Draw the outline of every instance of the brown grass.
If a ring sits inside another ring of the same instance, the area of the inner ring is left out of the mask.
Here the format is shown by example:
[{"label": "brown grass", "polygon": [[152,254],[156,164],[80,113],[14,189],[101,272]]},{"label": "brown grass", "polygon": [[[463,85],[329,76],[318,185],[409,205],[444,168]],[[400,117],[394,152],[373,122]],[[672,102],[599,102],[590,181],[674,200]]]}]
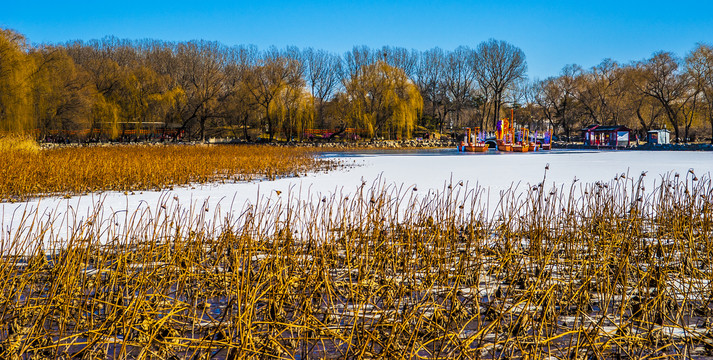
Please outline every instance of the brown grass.
[{"label": "brown grass", "polygon": [[92,147],[69,147],[41,150],[25,142],[0,140],[0,201],[14,201],[49,194],[77,194],[108,190],[123,191],[156,190],[178,185],[219,181],[231,181],[261,178],[273,179],[277,177],[296,175],[328,167],[328,163],[314,157],[314,150],[307,148],[224,145],[219,146],[143,145]]}]

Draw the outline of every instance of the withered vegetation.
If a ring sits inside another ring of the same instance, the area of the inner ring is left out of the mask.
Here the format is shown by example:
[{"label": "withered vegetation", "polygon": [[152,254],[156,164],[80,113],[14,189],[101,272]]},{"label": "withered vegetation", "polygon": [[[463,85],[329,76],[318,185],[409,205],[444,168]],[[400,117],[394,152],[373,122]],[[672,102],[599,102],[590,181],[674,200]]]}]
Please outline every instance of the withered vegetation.
[{"label": "withered vegetation", "polygon": [[335,164],[316,157],[313,149],[307,148],[248,145],[116,145],[108,146],[68,147],[42,149],[19,137],[0,139],[0,201],[15,201],[50,194],[70,195],[101,191],[126,191],[159,190],[179,185],[198,183],[268,179],[285,176],[292,176],[329,168]]},{"label": "withered vegetation", "polygon": [[162,199],[155,212],[140,211],[122,218],[96,216],[72,225],[69,237],[60,239],[51,224],[27,214],[19,232],[4,237],[0,265],[0,351],[3,358],[161,359],[366,358],[394,359],[481,358],[578,359],[712,356],[711,310],[713,190],[710,177],[699,178],[691,172],[659,178],[655,189],[644,189],[642,179],[624,174],[606,183],[552,187],[537,184],[528,189],[504,192],[495,208],[484,201],[485,189],[469,189],[461,183],[448,184],[438,193],[421,194],[414,188],[364,184],[350,195],[336,194],[313,201],[262,202],[207,219],[204,204],[183,208],[171,198]]}]

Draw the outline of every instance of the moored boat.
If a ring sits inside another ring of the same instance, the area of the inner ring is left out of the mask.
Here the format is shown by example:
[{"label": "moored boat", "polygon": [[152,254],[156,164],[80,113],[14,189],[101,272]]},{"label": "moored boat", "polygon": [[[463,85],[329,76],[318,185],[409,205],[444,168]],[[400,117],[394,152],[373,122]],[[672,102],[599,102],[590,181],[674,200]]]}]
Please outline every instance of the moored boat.
[{"label": "moored boat", "polygon": [[488,152],[489,147],[483,140],[485,136],[484,134],[480,133],[479,128],[474,128],[474,134],[472,134],[470,128],[466,128],[466,133],[464,141],[461,141],[458,146],[458,150],[462,152]]},{"label": "moored boat", "polygon": [[489,148],[488,145],[484,144],[468,144],[464,146],[464,150],[462,151],[471,152],[487,152]]},{"label": "moored boat", "polygon": [[513,144],[511,148],[512,148],[512,152],[526,152],[528,151],[528,147],[527,145],[517,144]]}]

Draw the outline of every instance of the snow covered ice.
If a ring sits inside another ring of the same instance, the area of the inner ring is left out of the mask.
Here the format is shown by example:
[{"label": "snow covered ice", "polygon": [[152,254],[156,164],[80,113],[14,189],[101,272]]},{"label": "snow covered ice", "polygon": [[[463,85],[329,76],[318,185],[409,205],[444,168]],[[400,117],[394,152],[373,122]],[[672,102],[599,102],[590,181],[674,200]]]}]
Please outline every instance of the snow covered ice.
[{"label": "snow covered ice", "polygon": [[[119,226],[123,215],[141,211],[155,214],[160,206],[180,204],[185,210],[200,208],[202,217],[209,220],[242,210],[250,204],[270,202],[277,203],[291,197],[300,201],[317,201],[335,194],[347,196],[364,184],[367,188],[376,183],[406,189],[416,188],[420,194],[443,190],[447,184],[463,181],[468,188],[480,187],[487,190],[489,202],[498,201],[500,191],[517,187],[518,192],[541,182],[548,166],[544,187],[556,185],[569,188],[575,179],[580,184],[608,181],[623,174],[637,180],[642,172],[646,172],[645,187],[649,191],[664,177],[679,173],[684,180],[691,169],[698,176],[709,174],[713,166],[713,152],[585,151],[561,150],[518,154],[497,152],[464,154],[451,149],[394,152],[326,153],[322,156],[342,161],[349,166],[326,173],[314,173],[303,176],[264,181],[182,186],[172,190],[135,192],[127,195],[122,192],[108,192],[82,195],[69,198],[47,197],[19,203],[0,203],[2,219],[2,237],[8,240],[19,228],[26,227],[33,220],[55,219],[54,229],[64,228],[63,232],[71,231],[72,226],[96,212],[105,220],[110,218]],[[19,223],[25,213],[25,223]]]}]

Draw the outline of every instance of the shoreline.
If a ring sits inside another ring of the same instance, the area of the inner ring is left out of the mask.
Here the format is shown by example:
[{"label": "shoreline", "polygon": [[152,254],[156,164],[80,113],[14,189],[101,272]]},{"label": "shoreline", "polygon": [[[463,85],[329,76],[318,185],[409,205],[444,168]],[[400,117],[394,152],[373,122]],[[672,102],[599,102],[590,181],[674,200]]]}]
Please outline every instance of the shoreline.
[{"label": "shoreline", "polygon": [[705,144],[701,143],[693,144],[651,144],[645,143],[628,147],[593,146],[573,143],[555,143],[553,148],[558,149],[577,149],[600,150],[606,150],[647,151],[713,151],[713,144]]},{"label": "shoreline", "polygon": [[[194,145],[259,145],[279,147],[312,147],[318,149],[343,150],[357,150],[361,149],[368,150],[430,149],[447,148],[455,148],[459,142],[453,139],[441,140],[382,140],[350,142],[255,142],[215,139],[204,143],[196,141],[184,142],[105,142],[83,143],[38,143],[44,149],[50,149],[70,147],[96,147],[123,146],[134,146],[138,145],[145,146],[182,145],[189,146]],[[628,147],[590,146],[577,143],[567,143],[555,142],[553,149],[609,150],[644,151],[713,151],[713,144],[706,143],[686,144],[667,144],[657,145],[645,143]]]}]

